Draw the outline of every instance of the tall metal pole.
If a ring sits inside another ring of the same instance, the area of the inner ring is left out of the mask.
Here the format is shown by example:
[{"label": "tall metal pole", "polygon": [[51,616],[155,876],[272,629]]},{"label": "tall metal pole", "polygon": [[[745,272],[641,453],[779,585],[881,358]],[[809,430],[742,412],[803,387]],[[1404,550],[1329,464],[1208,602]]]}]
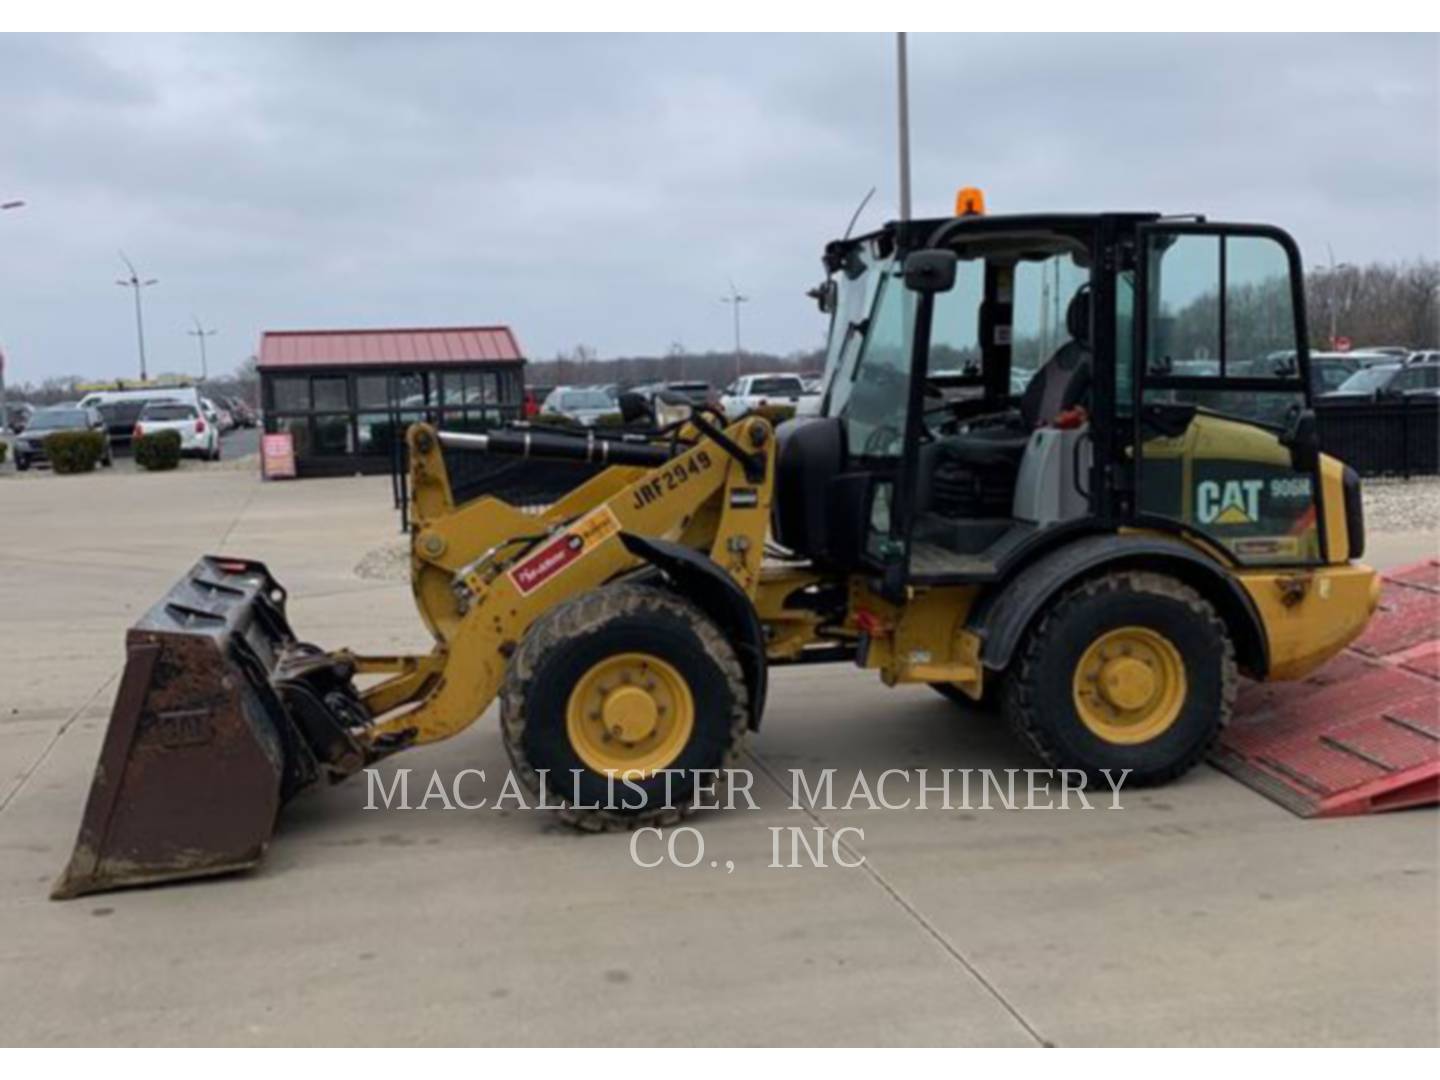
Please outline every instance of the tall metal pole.
[{"label": "tall metal pole", "polygon": [[140,382],[146,382],[147,378],[146,362],[144,344],[143,315],[139,284],[135,283],[134,296],[140,369]]},{"label": "tall metal pole", "polygon": [[732,305],[733,311],[734,335],[735,373],[737,380],[741,375],[741,355],[740,304],[748,302],[749,298],[739,293],[732,280],[730,284],[730,296],[720,298],[721,302]]},{"label": "tall metal pole", "polygon": [[205,339],[209,336],[213,336],[218,332],[214,329],[206,329],[197,316],[191,316],[196,329],[187,331],[187,334],[198,339],[202,371],[202,383],[208,381],[208,370]]},{"label": "tall metal pole", "polygon": [[907,37],[905,33],[901,32],[896,34],[897,52],[899,166],[900,200],[900,221],[908,221],[911,217],[911,185],[909,131]]},{"label": "tall metal pole", "polygon": [[130,273],[129,279],[117,279],[117,285],[133,288],[134,292],[140,372],[140,381],[145,382],[147,378],[141,295],[141,289],[158,284],[158,279],[141,280],[134,266],[122,251],[120,256]]},{"label": "tall metal pole", "polygon": [[[5,361],[3,350],[0,350],[0,436],[9,429],[8,405],[5,390]],[[0,204],[0,211],[17,209],[22,208],[25,204],[23,200],[11,200]]]}]

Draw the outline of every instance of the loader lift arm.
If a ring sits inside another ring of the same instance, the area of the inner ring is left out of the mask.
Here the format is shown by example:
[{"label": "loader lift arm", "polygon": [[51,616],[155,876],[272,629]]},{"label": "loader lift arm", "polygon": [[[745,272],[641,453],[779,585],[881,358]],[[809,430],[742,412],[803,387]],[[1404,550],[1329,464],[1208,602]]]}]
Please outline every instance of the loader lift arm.
[{"label": "loader lift arm", "polygon": [[[446,441],[464,447],[463,438],[416,424],[408,434],[412,465],[412,555],[417,605],[436,639],[435,649],[424,658],[354,656],[357,672],[396,671],[394,676],[362,692],[361,699],[376,719],[361,740],[378,753],[398,743],[427,743],[448,737],[468,727],[494,700],[505,674],[505,664],[532,622],[561,599],[593,589],[655,560],[661,549],[627,537],[650,538],[704,555],[753,604],[759,582],[773,483],[772,429],[765,420],[751,417],[720,432],[700,436],[650,469],[621,464],[602,472],[536,519],[489,497],[455,507],[441,450]],[[668,453],[656,444],[613,443],[607,452],[619,458],[626,449]],[[749,666],[763,680],[763,657]]]}]

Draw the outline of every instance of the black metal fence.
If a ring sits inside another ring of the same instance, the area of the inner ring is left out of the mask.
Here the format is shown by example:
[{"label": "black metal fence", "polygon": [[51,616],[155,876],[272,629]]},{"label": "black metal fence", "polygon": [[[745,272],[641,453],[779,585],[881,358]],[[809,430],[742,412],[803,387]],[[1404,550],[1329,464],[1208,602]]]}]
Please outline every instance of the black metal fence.
[{"label": "black metal fence", "polygon": [[1321,446],[1324,451],[1367,477],[1430,475],[1440,474],[1440,398],[1412,396],[1374,401],[1320,401],[1316,408]]},{"label": "black metal fence", "polygon": [[[576,462],[505,457],[472,450],[447,448],[442,451],[453,497],[458,504],[484,496],[497,497],[518,508],[536,508],[548,505],[601,470],[601,466]],[[408,444],[403,437],[394,440],[391,459],[392,495],[396,509],[400,512],[402,533],[409,531],[409,467]],[[472,423],[464,429],[472,432],[486,430],[483,426]]]}]

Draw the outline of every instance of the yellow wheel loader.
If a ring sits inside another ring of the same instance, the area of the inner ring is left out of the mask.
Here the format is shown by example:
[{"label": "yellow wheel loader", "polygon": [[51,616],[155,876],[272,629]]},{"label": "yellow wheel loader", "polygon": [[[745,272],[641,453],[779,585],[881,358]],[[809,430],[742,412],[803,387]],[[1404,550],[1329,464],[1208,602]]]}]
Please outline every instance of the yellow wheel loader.
[{"label": "yellow wheel loader", "polygon": [[[1360,634],[1379,596],[1376,574],[1358,562],[1364,543],[1359,484],[1354,472],[1319,452],[1311,396],[1300,255],[1279,229],[1137,213],[994,216],[969,211],[954,218],[898,223],[826,247],[826,281],[811,293],[831,320],[821,414],[782,423],[697,410],[666,425],[637,396],[624,399],[628,427],[563,433],[520,427],[473,435],[417,424],[408,431],[413,596],[435,643],[427,655],[372,656],[302,644],[288,626],[284,591],[257,561],[207,556],[128,632],[128,660],[72,859],[54,896],[237,870],[259,861],[284,802],[318,780],[338,781],[391,754],[461,732],[498,699],[501,733],[519,781],[584,830],[676,821],[690,809],[696,785],[733,762],[763,716],[771,665],[839,661],[874,670],[887,684],[924,683],[959,701],[992,703],[1044,763],[1087,772],[1129,770],[1128,783],[1164,783],[1198,763],[1228,719],[1239,678],[1298,679]],[[488,496],[456,503],[446,464],[473,452],[605,465],[538,515]]]}]

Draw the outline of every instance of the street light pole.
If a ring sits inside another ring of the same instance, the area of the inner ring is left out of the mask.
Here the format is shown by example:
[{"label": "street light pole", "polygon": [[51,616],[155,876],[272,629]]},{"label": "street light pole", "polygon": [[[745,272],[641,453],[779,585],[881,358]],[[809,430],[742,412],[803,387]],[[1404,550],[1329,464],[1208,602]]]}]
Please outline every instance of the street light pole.
[{"label": "street light pole", "polygon": [[208,382],[208,370],[205,339],[209,336],[213,336],[218,332],[214,329],[206,329],[197,316],[191,316],[196,329],[187,331],[188,335],[196,337],[198,341],[202,371],[201,383]]},{"label": "street light pole", "polygon": [[734,335],[735,372],[737,380],[741,374],[741,341],[740,304],[748,302],[749,297],[739,294],[732,279],[730,283],[730,295],[721,298],[722,303],[730,304],[733,309]]},{"label": "street light pole", "polygon": [[140,382],[145,382],[147,378],[141,295],[141,289],[157,284],[159,280],[153,278],[144,280],[140,278],[134,266],[122,251],[120,256],[130,273],[129,279],[117,279],[117,285],[133,288],[136,318],[140,373]]},{"label": "street light pole", "polygon": [[900,220],[905,223],[911,219],[911,196],[908,83],[907,35],[901,32],[896,34],[897,52],[898,112],[900,206]]},{"label": "street light pole", "polygon": [[[0,351],[0,436],[9,429],[8,407],[4,381],[5,369],[5,360],[2,349]],[[11,200],[0,204],[0,211],[19,209],[25,206],[25,202],[21,200]]]},{"label": "street light pole", "polygon": [[1337,263],[1332,246],[1327,242],[1328,266],[1316,268],[1325,274],[1325,295],[1329,327],[1329,336],[1328,347],[1333,349],[1338,338],[1338,316],[1343,312],[1347,314],[1350,306],[1350,289],[1346,287],[1343,305],[1339,293],[1340,273],[1344,272],[1348,275],[1354,268],[1351,264],[1342,262]]}]

